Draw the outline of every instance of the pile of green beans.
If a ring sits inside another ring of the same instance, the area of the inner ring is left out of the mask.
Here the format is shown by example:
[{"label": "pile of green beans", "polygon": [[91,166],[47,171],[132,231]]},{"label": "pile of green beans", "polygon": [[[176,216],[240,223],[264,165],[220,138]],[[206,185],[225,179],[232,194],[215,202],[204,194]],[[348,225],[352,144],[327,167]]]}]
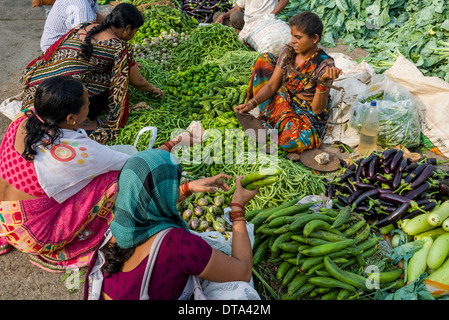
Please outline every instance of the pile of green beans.
[{"label": "pile of green beans", "polygon": [[212,23],[214,24],[200,26],[195,29],[186,40],[178,45],[173,52],[171,57],[174,65],[185,67],[192,65],[198,65],[202,63],[207,59],[217,59],[223,56],[227,52],[237,50],[249,51],[239,39],[233,28],[228,27],[218,23]]},{"label": "pile of green beans", "polygon": [[[223,164],[222,172],[234,177],[246,175],[250,173],[256,172],[261,168],[269,167],[273,165],[279,168],[283,171],[280,175],[281,180],[274,184],[261,188],[254,198],[247,204],[247,210],[250,211],[259,209],[276,207],[283,203],[288,199],[310,195],[319,195],[326,192],[326,184],[323,180],[323,176],[314,174],[312,170],[299,163],[296,163],[284,158],[273,155],[259,153],[257,156],[257,161],[244,161],[241,165],[239,159],[233,164]],[[239,155],[243,159],[251,159],[247,153]]]},{"label": "pile of green beans", "polygon": [[[153,148],[158,147],[170,139],[173,132],[177,129],[183,129],[187,128],[191,121],[187,115],[178,112],[174,112],[168,108],[163,107],[150,110],[146,109],[136,111],[130,114],[127,123],[119,132],[115,140],[110,143],[112,145],[133,145],[139,131],[144,127],[149,126],[153,126],[157,128],[157,137]],[[148,131],[140,137],[136,147],[137,151],[142,151],[148,148],[151,137],[151,133]]]}]

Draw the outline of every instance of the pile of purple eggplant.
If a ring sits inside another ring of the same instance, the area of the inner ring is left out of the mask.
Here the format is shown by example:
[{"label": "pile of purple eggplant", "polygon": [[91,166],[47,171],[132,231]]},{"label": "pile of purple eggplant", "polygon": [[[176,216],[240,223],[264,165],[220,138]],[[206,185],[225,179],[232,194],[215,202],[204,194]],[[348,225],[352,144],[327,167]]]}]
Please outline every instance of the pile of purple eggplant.
[{"label": "pile of purple eggplant", "polygon": [[358,160],[349,165],[342,161],[341,174],[328,184],[328,197],[336,200],[336,204],[340,206],[351,206],[355,212],[362,213],[375,221],[375,225],[380,228],[391,224],[395,224],[401,219],[411,218],[419,214],[432,210],[440,201],[449,196],[449,173],[436,167],[440,162],[434,158],[424,158],[417,162],[412,162],[410,158],[405,157],[402,149],[388,149],[381,152],[373,152],[368,156]]},{"label": "pile of purple eggplant", "polygon": [[182,11],[183,13],[193,17],[199,22],[206,23],[213,23],[213,15],[217,12],[225,12],[232,9],[232,5],[226,0],[201,0],[197,1],[193,0],[185,0],[187,1],[178,0],[177,5],[178,9]]}]

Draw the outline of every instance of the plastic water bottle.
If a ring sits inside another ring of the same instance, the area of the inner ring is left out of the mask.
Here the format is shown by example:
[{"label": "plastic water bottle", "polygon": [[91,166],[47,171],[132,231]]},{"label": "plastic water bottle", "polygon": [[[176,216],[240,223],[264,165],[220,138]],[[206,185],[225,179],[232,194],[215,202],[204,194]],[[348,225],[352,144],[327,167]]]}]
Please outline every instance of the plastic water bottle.
[{"label": "plastic water bottle", "polygon": [[376,101],[372,101],[369,109],[366,113],[362,122],[362,126],[360,132],[360,139],[359,144],[357,150],[362,156],[368,155],[377,148],[377,139],[379,127],[379,122],[377,105]]}]

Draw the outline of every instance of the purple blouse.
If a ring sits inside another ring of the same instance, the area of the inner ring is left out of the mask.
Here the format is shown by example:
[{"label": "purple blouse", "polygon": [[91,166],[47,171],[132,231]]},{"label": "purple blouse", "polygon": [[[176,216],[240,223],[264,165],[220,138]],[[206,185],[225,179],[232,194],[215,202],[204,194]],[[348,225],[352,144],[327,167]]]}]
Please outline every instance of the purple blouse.
[{"label": "purple blouse", "polygon": [[[203,271],[210,259],[212,252],[212,247],[200,237],[180,228],[176,228],[169,231],[163,240],[160,249],[151,277],[149,285],[149,296],[151,300],[177,300],[181,295],[190,275],[198,275]],[[147,263],[148,257],[146,257],[137,267],[130,271],[126,272],[121,272],[108,276],[106,273],[103,284],[103,292],[109,296],[112,300],[138,300],[142,283],[144,273]]]}]

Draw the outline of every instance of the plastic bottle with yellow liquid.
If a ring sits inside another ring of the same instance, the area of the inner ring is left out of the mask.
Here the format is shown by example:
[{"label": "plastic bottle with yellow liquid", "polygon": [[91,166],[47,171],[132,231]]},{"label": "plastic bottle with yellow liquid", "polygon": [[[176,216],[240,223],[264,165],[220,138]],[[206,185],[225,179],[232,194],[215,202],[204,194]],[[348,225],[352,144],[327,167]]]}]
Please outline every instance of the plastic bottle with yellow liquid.
[{"label": "plastic bottle with yellow liquid", "polygon": [[377,101],[372,101],[370,106],[365,115],[363,119],[361,128],[360,133],[360,139],[359,144],[357,148],[358,153],[364,156],[368,155],[377,148],[377,139],[379,127],[379,122],[377,105]]}]

